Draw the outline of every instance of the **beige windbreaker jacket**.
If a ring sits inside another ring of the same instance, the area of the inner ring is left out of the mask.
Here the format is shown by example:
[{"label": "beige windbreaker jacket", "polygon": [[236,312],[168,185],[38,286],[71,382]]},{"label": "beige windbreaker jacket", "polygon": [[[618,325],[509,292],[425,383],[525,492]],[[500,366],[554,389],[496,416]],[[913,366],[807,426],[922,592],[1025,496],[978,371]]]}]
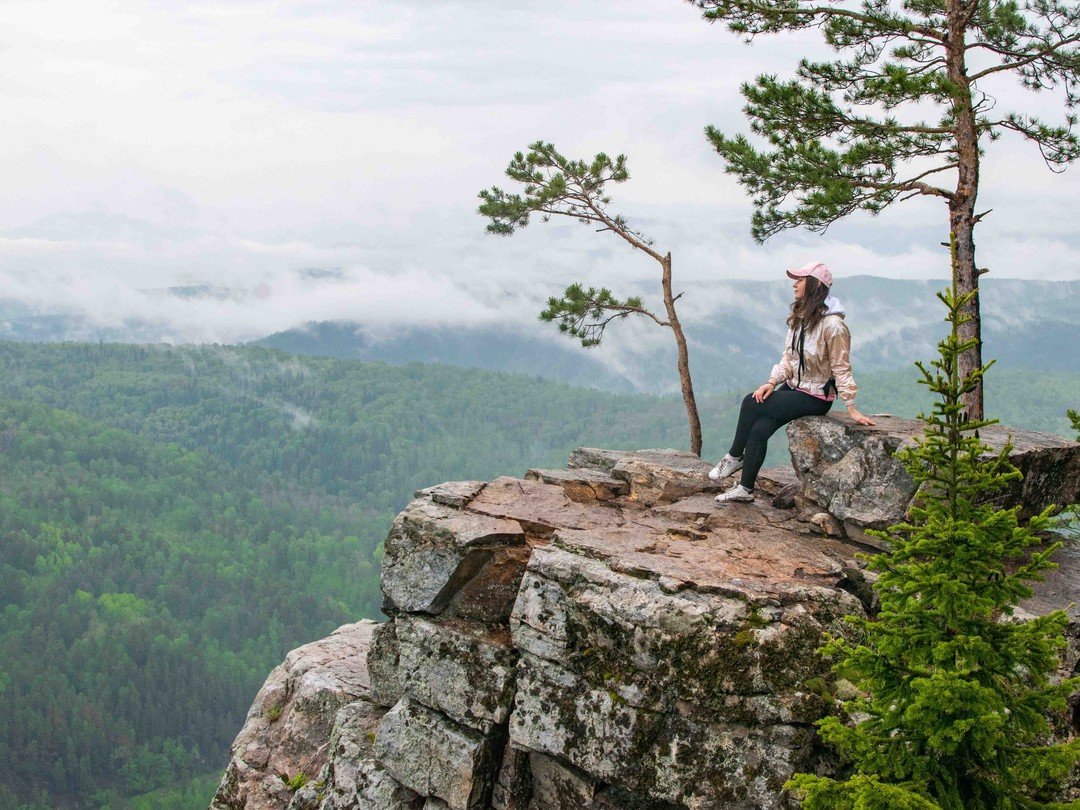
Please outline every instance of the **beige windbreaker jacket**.
[{"label": "beige windbreaker jacket", "polygon": [[785,382],[789,386],[819,397],[826,396],[824,390],[829,378],[834,380],[840,398],[849,405],[854,402],[857,390],[850,363],[850,332],[844,320],[844,308],[836,298],[830,296],[824,301],[828,308],[825,316],[814,329],[804,333],[802,343],[802,362],[800,362],[799,335],[789,329],[786,336],[785,348],[779,362],[773,367],[769,380],[774,386]]}]

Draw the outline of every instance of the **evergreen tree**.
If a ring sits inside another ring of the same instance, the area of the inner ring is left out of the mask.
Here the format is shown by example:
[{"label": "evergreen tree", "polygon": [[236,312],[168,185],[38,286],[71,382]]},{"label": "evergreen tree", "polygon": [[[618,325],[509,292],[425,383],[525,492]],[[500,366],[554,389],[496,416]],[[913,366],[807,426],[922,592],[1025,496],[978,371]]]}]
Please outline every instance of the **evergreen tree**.
[{"label": "evergreen tree", "polygon": [[687,341],[674,305],[681,294],[673,294],[671,252],[661,254],[644,235],[630,226],[625,218],[608,210],[611,201],[606,190],[607,184],[625,182],[629,177],[624,154],[612,159],[604,153],[597,154],[591,162],[567,159],[550,144],[539,141],[531,145],[528,154],[517,152],[506,170],[507,177],[523,185],[523,194],[511,194],[496,187],[479,192],[481,203],[478,213],[491,219],[486,231],[499,235],[511,235],[514,230],[528,225],[531,213],[539,213],[546,222],[552,215],[569,217],[586,224],[594,223],[613,233],[657,262],[661,268],[661,286],[666,317],[661,317],[644,307],[639,296],[619,300],[607,289],[585,288],[576,283],[568,286],[561,298],[551,297],[539,317],[546,322],[557,322],[560,332],[579,340],[585,348],[600,344],[606,328],[612,321],[634,315],[647,317],[660,326],[671,329],[676,342],[678,370],[682,395],[689,423],[691,452],[700,456],[702,445],[701,425],[689,368]]},{"label": "evergreen tree", "polygon": [[924,384],[938,396],[920,442],[903,452],[903,460],[919,489],[907,520],[880,534],[891,542],[891,551],[873,558],[868,566],[881,575],[873,586],[881,601],[876,619],[852,618],[858,640],[831,639],[824,651],[840,658],[834,670],[854,683],[863,695],[844,704],[846,718],[835,716],[820,721],[821,735],[854,765],[854,775],[844,782],[802,773],[788,783],[807,810],[827,808],[937,808],[954,809],[1042,807],[1080,755],[1077,743],[1051,744],[1048,716],[1063,711],[1080,678],[1054,683],[1068,617],[1060,610],[1024,622],[1012,618],[1015,606],[1032,593],[1029,583],[1040,579],[1059,543],[1036,549],[1049,522],[1049,509],[1021,525],[1015,508],[997,509],[991,498],[1020,473],[1008,460],[1009,446],[993,455],[977,433],[993,420],[968,418],[961,396],[977,385],[987,367],[961,375],[957,358],[971,343],[959,337],[967,297],[953,290],[938,295],[948,308],[951,334],[939,344],[940,357],[929,368],[918,362]]},{"label": "evergreen tree", "polygon": [[[828,46],[840,55],[834,60],[800,62],[796,79],[787,82],[766,74],[742,87],[752,132],[767,139],[767,148],[759,151],[744,136],[728,137],[710,126],[706,133],[730,170],[754,196],[753,236],[762,241],[780,230],[800,226],[823,232],[835,221],[859,209],[875,214],[895,202],[923,196],[945,202],[956,247],[953,285],[965,298],[964,348],[960,358],[962,377],[981,367],[979,276],[987,270],[976,267],[974,228],[987,212],[977,212],[980,160],[986,144],[1006,133],[1015,133],[1035,144],[1050,168],[1059,171],[1080,156],[1080,142],[1073,130],[1080,77],[1080,5],[1060,0],[911,0],[898,3],[880,0],[823,3],[816,0],[691,0],[713,21],[750,40],[758,35],[819,28]],[[1026,112],[1000,109],[995,84],[1008,77],[1030,91],[1060,90],[1066,111],[1062,124],[1049,124]],[[982,390],[977,373],[965,397],[971,416],[983,416]]]}]

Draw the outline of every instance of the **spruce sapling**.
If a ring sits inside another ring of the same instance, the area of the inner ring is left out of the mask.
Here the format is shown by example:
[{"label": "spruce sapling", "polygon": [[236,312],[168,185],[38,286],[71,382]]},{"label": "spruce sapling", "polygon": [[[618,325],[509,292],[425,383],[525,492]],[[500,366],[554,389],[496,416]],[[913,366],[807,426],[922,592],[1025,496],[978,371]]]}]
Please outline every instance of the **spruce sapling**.
[{"label": "spruce sapling", "polygon": [[937,295],[947,307],[951,333],[939,345],[939,358],[927,366],[917,362],[924,383],[938,397],[931,413],[919,415],[925,426],[923,437],[901,457],[919,489],[906,520],[879,534],[891,544],[891,551],[872,558],[867,566],[880,574],[874,586],[881,608],[875,619],[852,617],[854,639],[832,638],[823,650],[838,660],[833,669],[854,684],[862,696],[843,704],[843,716],[830,716],[819,722],[821,735],[852,765],[852,775],[844,781],[800,773],[787,784],[807,810],[834,808],[944,809],[1068,807],[1049,801],[1080,755],[1077,742],[1053,743],[1049,717],[1064,710],[1080,679],[1053,680],[1065,642],[1066,614],[1061,610],[1023,621],[1012,616],[1018,603],[1033,593],[1029,585],[1054,566],[1049,557],[1061,544],[1042,545],[1040,534],[1049,524],[1050,508],[1022,525],[1014,508],[998,509],[993,497],[1021,474],[1009,461],[1010,446],[994,454],[978,435],[992,420],[968,418],[962,397],[978,384],[989,365],[961,376],[958,359],[969,343],[959,338],[967,297],[954,289]]}]

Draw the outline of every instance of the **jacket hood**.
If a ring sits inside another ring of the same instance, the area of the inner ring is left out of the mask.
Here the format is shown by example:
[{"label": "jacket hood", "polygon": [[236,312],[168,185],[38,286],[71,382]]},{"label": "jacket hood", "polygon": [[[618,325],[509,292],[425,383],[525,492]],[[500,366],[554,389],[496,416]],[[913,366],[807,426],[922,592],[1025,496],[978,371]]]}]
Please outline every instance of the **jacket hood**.
[{"label": "jacket hood", "polygon": [[825,315],[838,315],[844,318],[846,310],[835,296],[830,295],[825,298],[823,302],[826,307]]}]

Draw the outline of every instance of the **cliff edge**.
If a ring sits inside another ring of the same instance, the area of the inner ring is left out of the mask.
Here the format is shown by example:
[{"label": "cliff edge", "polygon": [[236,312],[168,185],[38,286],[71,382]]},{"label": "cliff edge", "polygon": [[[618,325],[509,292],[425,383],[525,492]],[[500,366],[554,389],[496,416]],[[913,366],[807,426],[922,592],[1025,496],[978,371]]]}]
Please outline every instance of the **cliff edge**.
[{"label": "cliff edge", "polygon": [[[857,427],[843,417],[800,419],[788,428],[793,467],[763,472],[756,503],[716,507],[706,461],[671,450],[576,450],[565,470],[530,470],[523,479],[444,483],[421,491],[396,519],[387,541],[381,581],[388,622],[349,625],[288,655],[257,696],[211,808],[534,810],[592,808],[655,810],[788,807],[782,785],[794,772],[834,768],[828,752],[818,747],[813,725],[843,689],[816,653],[823,633],[846,633],[843,616],[873,611],[872,594],[858,554],[878,542],[865,529],[885,527],[902,517],[914,493],[910,479],[893,455],[922,430],[920,423],[883,417],[876,428]],[[991,427],[982,436],[993,447],[1010,440],[1025,480],[1001,498],[1028,513],[1080,500],[1080,445],[1046,434]],[[1060,566],[1023,607],[1031,614],[1072,605],[1080,594],[1080,561],[1071,549],[1061,550]],[[1079,631],[1073,634],[1063,672],[1075,671]]]}]

